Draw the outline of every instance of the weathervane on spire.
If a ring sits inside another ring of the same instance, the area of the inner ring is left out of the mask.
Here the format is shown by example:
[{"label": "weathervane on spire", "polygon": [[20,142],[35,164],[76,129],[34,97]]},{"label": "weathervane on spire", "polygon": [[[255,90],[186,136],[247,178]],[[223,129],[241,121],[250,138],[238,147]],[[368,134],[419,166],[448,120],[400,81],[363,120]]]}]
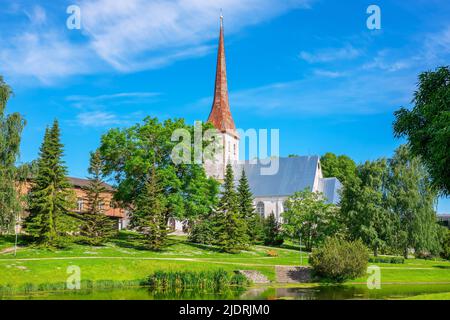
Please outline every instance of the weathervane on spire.
[{"label": "weathervane on spire", "polygon": [[220,26],[223,27],[223,12],[221,7],[220,10]]}]

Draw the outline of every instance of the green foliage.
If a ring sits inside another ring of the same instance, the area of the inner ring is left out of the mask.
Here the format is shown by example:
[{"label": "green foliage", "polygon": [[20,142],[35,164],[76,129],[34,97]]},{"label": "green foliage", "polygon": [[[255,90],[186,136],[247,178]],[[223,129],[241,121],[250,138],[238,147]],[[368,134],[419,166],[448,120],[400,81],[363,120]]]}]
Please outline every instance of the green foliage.
[{"label": "green foliage", "polygon": [[400,250],[407,259],[408,248],[414,248],[417,254],[429,254],[438,255],[440,250],[440,245],[438,235],[439,234],[436,214],[434,208],[437,195],[432,186],[428,173],[419,158],[412,156],[407,146],[402,146],[397,149],[393,158],[390,163],[386,186],[387,201],[387,205],[393,217],[394,223],[394,231],[392,235],[392,246]]},{"label": "green foliage", "polygon": [[345,155],[336,156],[334,153],[327,153],[320,159],[322,170],[324,178],[335,177],[345,186],[353,181],[356,175],[356,163],[349,157]]},{"label": "green foliage", "polygon": [[[217,201],[218,184],[212,179],[208,179],[204,173],[203,168],[200,164],[176,164],[172,161],[173,151],[179,142],[171,140],[173,132],[178,129],[186,129],[190,134],[192,141],[184,141],[188,150],[193,150],[194,136],[194,127],[185,124],[184,120],[178,119],[160,122],[155,118],[146,117],[142,124],[137,124],[129,128],[121,129],[112,129],[106,134],[102,136],[100,150],[102,158],[105,162],[105,174],[114,176],[119,189],[114,197],[129,207],[134,207],[147,180],[146,176],[153,166],[157,167],[162,189],[168,206],[167,211],[170,216],[180,219],[186,219],[195,218],[200,215],[211,212]],[[212,125],[206,123],[203,127],[204,131]],[[195,159],[192,153],[191,160]]]},{"label": "green foliage", "polygon": [[214,229],[214,221],[212,215],[207,215],[209,216],[204,216],[192,222],[192,226],[189,234],[189,238],[188,238],[190,242],[210,245],[214,244],[216,240],[216,237]]},{"label": "green foliage", "polygon": [[302,241],[305,245],[307,251],[310,251],[313,247],[321,244],[328,237],[334,235],[339,234],[341,230],[341,225],[338,216],[338,210],[334,205],[326,203],[322,194],[305,189],[305,191],[297,192],[286,200],[286,210],[282,215],[284,222],[284,228],[289,236],[293,239],[298,239],[299,233],[301,233]]},{"label": "green foliage", "polygon": [[440,232],[441,247],[441,251],[440,253],[441,257],[445,259],[450,260],[450,231],[449,229],[445,227],[441,227]]},{"label": "green foliage", "polygon": [[234,176],[232,166],[228,163],[226,170],[225,180],[223,185],[223,189],[217,210],[214,214],[214,230],[217,240],[216,244],[226,252],[231,253],[237,253],[248,246],[249,242],[248,235],[248,228],[246,222],[242,217],[239,212],[238,200],[234,185]]},{"label": "green foliage", "polygon": [[412,154],[421,158],[429,172],[432,179],[433,185],[440,189],[443,194],[450,195],[450,189],[450,141],[450,70],[448,66],[446,67],[441,67],[434,71],[429,72],[425,72],[419,75],[419,84],[414,96],[414,107],[411,111],[403,108],[395,112],[394,132],[397,137],[406,137],[410,146]]},{"label": "green foliage", "polygon": [[63,153],[63,146],[60,142],[60,132],[58,123],[56,119],[51,129],[47,128],[45,133],[44,140],[41,147],[37,164],[38,171],[33,183],[29,197],[29,208],[30,213],[25,222],[25,230],[40,244],[46,246],[57,246],[60,242],[59,237],[64,233],[65,223],[64,215],[69,214],[70,210],[74,208],[74,197],[70,184],[67,179],[67,170],[62,159]]},{"label": "green foliage", "polygon": [[22,211],[21,200],[17,190],[18,173],[15,167],[15,163],[19,154],[19,148],[23,129],[25,125],[25,121],[19,113],[5,115],[5,111],[7,103],[12,93],[11,88],[6,84],[0,75],[0,234],[9,233],[13,233],[17,217]]},{"label": "green foliage", "polygon": [[156,171],[156,167],[154,165],[151,169],[151,174],[146,178],[146,182],[144,188],[136,202],[136,208],[133,213],[132,220],[133,225],[137,226],[139,230],[143,232],[146,238],[149,249],[154,250],[159,250],[166,244],[168,230],[166,217],[167,213],[168,204],[164,196],[163,189],[161,185],[161,181]]},{"label": "green foliage", "polygon": [[272,212],[265,220],[264,218],[263,231],[263,236],[264,244],[270,246],[279,246],[283,244],[284,240],[282,232],[280,223],[276,220],[274,213]]},{"label": "green foliage", "polygon": [[247,223],[248,230],[247,233],[251,242],[255,242],[261,239],[262,233],[262,222],[259,216],[255,211],[253,203],[253,197],[247,177],[244,170],[242,170],[241,176],[237,187],[238,207],[239,212],[241,216]]},{"label": "green foliage", "polygon": [[352,183],[348,183],[343,192],[341,202],[341,211],[342,217],[347,228],[349,237],[353,240],[360,239],[372,250],[377,257],[379,250],[385,249],[388,245],[389,238],[392,233],[392,219],[386,207],[384,195],[385,183],[388,167],[385,159],[380,159],[375,161],[367,161],[363,164],[357,167],[357,175]]},{"label": "green foliage", "polygon": [[379,263],[398,264],[404,264],[405,260],[403,257],[399,257],[395,256],[391,257],[387,256],[378,256],[376,257],[370,257],[369,260],[370,263]]},{"label": "green foliage", "polygon": [[343,282],[347,280],[354,279],[365,275],[369,257],[367,249],[362,242],[359,240],[351,242],[337,238],[328,238],[325,242],[322,247],[315,248],[310,256],[309,262],[317,275],[330,281],[337,282]]},{"label": "green foliage", "polygon": [[114,222],[110,217],[106,216],[104,208],[105,202],[104,194],[107,192],[103,178],[103,170],[104,166],[101,157],[100,153],[98,150],[91,154],[89,171],[90,176],[88,185],[85,189],[87,197],[87,212],[80,213],[80,219],[82,219],[83,223],[80,229],[80,234],[86,242],[92,245],[100,245],[116,233]]},{"label": "green foliage", "polygon": [[217,270],[195,272],[191,271],[181,271],[177,272],[157,271],[151,275],[150,275],[148,279],[144,284],[149,286],[153,289],[171,290],[172,289],[196,289],[213,292],[218,292],[233,286],[241,287],[248,286],[250,283],[244,275],[236,273],[233,274],[221,269]]}]

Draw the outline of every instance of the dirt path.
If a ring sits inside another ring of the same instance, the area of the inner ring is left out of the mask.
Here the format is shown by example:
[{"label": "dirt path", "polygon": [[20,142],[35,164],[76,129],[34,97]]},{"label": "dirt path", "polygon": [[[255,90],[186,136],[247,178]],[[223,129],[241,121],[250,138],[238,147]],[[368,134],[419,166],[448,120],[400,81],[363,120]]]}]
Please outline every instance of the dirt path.
[{"label": "dirt path", "polygon": [[214,264],[238,265],[243,266],[250,266],[273,267],[279,264],[264,264],[252,263],[238,262],[226,261],[208,260],[209,258],[202,259],[200,258],[169,258],[147,257],[110,257],[112,256],[92,257],[77,256],[73,257],[55,257],[33,258],[5,259],[0,259],[0,262],[23,261],[21,262],[32,261],[41,261],[74,260],[97,260],[101,259],[120,260],[140,260],[144,261],[148,260],[161,261],[182,261],[204,263],[206,262]]}]

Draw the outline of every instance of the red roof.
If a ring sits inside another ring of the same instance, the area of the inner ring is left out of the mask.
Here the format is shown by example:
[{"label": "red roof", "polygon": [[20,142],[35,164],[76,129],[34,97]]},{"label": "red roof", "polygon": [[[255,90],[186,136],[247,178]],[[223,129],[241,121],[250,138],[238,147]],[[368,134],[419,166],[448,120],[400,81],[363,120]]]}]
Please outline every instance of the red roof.
[{"label": "red roof", "polygon": [[208,121],[214,125],[214,127],[222,132],[229,132],[237,136],[234,121],[231,114],[229,103],[227,84],[226,65],[225,59],[224,36],[222,18],[221,16],[221,21],[219,41],[217,61],[216,72],[215,86],[214,99]]}]

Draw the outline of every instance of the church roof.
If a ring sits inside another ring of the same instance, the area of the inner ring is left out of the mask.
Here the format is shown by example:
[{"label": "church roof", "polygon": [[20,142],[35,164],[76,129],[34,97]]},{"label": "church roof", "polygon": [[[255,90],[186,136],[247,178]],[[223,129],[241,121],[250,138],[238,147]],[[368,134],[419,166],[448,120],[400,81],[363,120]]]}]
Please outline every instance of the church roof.
[{"label": "church roof", "polygon": [[340,181],[336,178],[323,178],[319,180],[319,189],[320,191],[328,201],[329,203],[338,204],[340,201],[340,190],[342,189],[342,185]]},{"label": "church roof", "polygon": [[[307,188],[311,191],[313,191],[314,182],[319,170],[320,160],[320,156],[299,156],[290,158],[279,158],[279,167],[278,172],[274,175],[261,175],[261,168],[268,167],[260,163],[256,164],[252,164],[248,163],[235,165],[235,172],[236,180],[239,180],[243,167],[248,178],[249,184],[254,197],[285,197],[290,196],[296,192],[305,190]],[[339,191],[342,186],[337,178],[323,178],[319,177],[317,190],[323,194],[329,203],[338,204],[340,200]]]},{"label": "church roof", "polygon": [[222,132],[229,132],[236,135],[236,131],[235,124],[230,111],[227,82],[225,55],[224,41],[223,18],[221,15],[220,33],[218,49],[215,84],[214,98],[210,114],[209,113],[208,122],[212,123],[216,129]]},{"label": "church roof", "polygon": [[259,164],[250,164],[248,163],[236,165],[236,175],[239,179],[243,166],[248,178],[252,193],[256,197],[289,196],[298,191],[302,191],[308,187],[312,191],[319,163],[319,156],[302,156],[290,158],[279,158],[279,171],[274,175],[261,175],[261,168],[266,166]]}]

